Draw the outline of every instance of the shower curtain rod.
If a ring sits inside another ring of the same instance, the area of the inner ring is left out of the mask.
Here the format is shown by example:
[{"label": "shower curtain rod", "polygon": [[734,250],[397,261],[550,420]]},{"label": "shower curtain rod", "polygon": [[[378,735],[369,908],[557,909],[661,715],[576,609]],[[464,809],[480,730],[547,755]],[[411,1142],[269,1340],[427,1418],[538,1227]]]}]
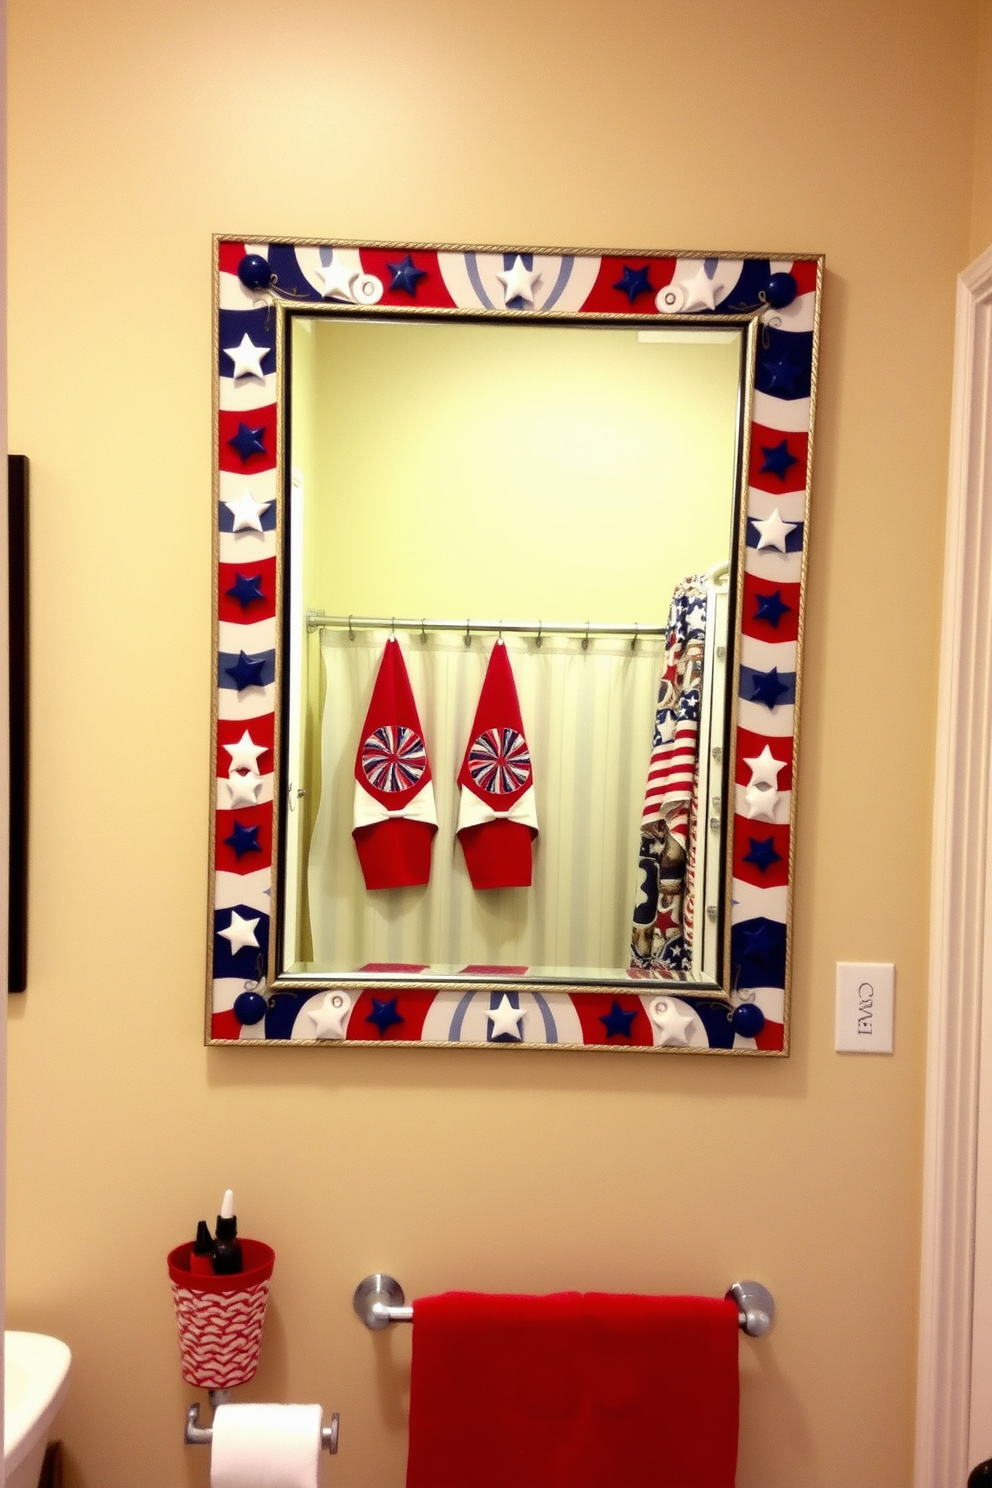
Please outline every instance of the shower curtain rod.
[{"label": "shower curtain rod", "polygon": [[331,616],[315,610],[307,610],[307,629],[312,632],[323,629],[347,630],[352,637],[357,630],[427,631],[461,633],[466,636],[484,633],[532,634],[538,638],[551,635],[568,635],[584,639],[599,636],[628,636],[632,639],[665,636],[668,625],[565,623],[547,623],[540,621],[458,620],[430,618],[347,616]]}]

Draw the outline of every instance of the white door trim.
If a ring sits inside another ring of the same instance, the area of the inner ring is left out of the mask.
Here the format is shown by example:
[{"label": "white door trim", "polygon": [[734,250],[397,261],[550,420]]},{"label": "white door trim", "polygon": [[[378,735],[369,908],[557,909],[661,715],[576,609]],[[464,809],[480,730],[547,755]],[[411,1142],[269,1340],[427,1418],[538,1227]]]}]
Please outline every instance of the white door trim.
[{"label": "white door trim", "polygon": [[992,1006],[992,876],[988,874],[992,751],[992,252],[989,248],[958,279],[934,800],[928,1036],[915,1488],[964,1488],[973,1459],[969,1448],[976,1224],[976,1184],[980,1129],[984,1123],[983,1153],[988,1144],[990,1110],[980,1122],[982,1003]]}]

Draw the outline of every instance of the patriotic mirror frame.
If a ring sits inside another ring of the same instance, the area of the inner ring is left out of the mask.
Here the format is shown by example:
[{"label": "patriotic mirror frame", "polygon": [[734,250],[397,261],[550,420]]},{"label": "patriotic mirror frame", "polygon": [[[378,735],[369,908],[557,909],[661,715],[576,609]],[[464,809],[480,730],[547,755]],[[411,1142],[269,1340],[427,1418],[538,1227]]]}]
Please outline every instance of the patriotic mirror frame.
[{"label": "patriotic mirror frame", "polygon": [[[779,1057],[788,1054],[796,760],[808,511],[823,259],[818,255],[560,250],[219,237],[214,238],[214,672],[206,1041],[213,1044],[580,1049]],[[289,361],[294,317],[390,317],[680,328],[740,328],[743,346],[737,458],[736,535],[730,557],[725,746],[712,752],[721,763],[700,812],[720,840],[719,975],[704,985],[633,970],[628,983],[536,975],[521,967],[434,968],[367,964],[354,971],[283,968],[280,873],[289,818],[303,791],[286,767],[293,686],[292,575]]]}]

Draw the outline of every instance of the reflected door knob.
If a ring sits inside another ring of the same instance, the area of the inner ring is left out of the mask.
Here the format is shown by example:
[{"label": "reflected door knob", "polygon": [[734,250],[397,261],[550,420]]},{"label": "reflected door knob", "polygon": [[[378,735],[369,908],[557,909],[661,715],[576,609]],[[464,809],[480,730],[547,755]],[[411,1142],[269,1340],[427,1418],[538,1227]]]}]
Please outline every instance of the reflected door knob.
[{"label": "reflected door knob", "polygon": [[968,1478],[968,1488],[992,1488],[992,1458],[974,1467]]}]

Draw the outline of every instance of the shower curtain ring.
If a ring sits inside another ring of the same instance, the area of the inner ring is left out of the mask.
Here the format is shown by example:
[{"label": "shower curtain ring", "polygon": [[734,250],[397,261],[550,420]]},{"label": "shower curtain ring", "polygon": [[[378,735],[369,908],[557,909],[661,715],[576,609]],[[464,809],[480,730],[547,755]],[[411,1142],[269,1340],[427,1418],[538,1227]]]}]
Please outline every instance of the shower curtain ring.
[{"label": "shower curtain ring", "polygon": [[587,651],[589,646],[589,642],[590,622],[587,620],[585,635],[581,643],[583,651]]},{"label": "shower curtain ring", "polygon": [[630,644],[630,648],[632,652],[635,650],[638,638],[639,625],[635,621],[634,632]]},{"label": "shower curtain ring", "polygon": [[391,637],[395,642],[396,634],[395,627],[396,623],[395,616],[393,616],[391,622]]},{"label": "shower curtain ring", "polygon": [[425,618],[422,618],[421,625],[422,640],[426,643],[427,637],[425,622]]},{"label": "shower curtain ring", "polygon": [[543,621],[539,621],[536,642],[536,646],[539,650],[542,647],[543,641],[542,633],[543,629]]},{"label": "shower curtain ring", "polygon": [[467,619],[466,624],[466,631],[463,640],[467,649],[471,644],[471,630],[470,628],[471,624],[470,619]]},{"label": "shower curtain ring", "polygon": [[353,616],[349,614],[348,625],[349,640],[354,641],[356,638],[352,623]]}]

